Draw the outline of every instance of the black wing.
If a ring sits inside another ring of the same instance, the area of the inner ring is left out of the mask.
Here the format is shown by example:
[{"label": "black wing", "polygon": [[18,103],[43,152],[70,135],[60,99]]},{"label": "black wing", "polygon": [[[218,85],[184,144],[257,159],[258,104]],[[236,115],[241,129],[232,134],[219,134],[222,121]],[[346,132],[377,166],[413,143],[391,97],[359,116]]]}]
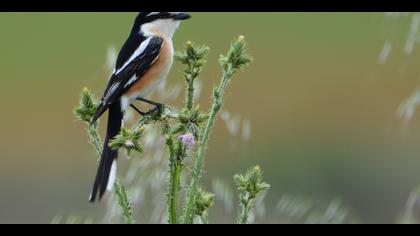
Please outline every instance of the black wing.
[{"label": "black wing", "polygon": [[127,40],[122,47],[119,52],[119,54],[116,62],[116,66],[115,66],[117,70],[121,68],[129,59],[135,51],[141,44],[143,42],[148,38],[143,35],[137,31],[140,29],[140,26],[136,27],[133,27],[132,31],[129,36]]},{"label": "black wing", "polygon": [[133,54],[137,53],[139,55],[132,56],[132,60],[127,62],[117,70],[112,76],[109,81],[96,112],[92,119],[91,124],[95,123],[98,118],[115,102],[119,102],[119,98],[126,92],[130,89],[132,85],[136,83],[147,71],[154,63],[157,59],[159,55],[160,50],[163,44],[163,39],[159,37],[154,36],[147,39],[142,42],[137,49]]}]

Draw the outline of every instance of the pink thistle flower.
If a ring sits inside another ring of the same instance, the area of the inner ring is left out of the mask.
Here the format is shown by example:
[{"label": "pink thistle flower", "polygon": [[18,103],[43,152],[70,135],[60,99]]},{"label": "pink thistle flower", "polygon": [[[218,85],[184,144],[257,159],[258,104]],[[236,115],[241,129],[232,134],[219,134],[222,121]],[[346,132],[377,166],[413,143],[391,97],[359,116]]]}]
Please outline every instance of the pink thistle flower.
[{"label": "pink thistle flower", "polygon": [[186,147],[191,148],[195,146],[196,145],[196,141],[194,135],[190,133],[182,135],[179,136],[179,137],[181,141]]}]

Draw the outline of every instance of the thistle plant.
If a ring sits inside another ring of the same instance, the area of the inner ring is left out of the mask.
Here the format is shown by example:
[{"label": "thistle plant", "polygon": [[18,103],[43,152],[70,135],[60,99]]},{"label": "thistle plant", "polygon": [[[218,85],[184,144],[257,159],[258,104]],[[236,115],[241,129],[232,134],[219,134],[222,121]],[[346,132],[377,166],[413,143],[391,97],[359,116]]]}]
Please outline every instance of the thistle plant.
[{"label": "thistle plant", "polygon": [[234,178],[238,190],[240,194],[239,196],[240,208],[240,212],[237,221],[238,224],[248,224],[248,218],[250,214],[253,209],[255,200],[258,195],[266,191],[271,187],[263,181],[263,173],[259,166],[255,166],[247,171],[245,175],[239,174],[235,175]]},{"label": "thistle plant", "polygon": [[115,137],[109,144],[110,148],[114,150],[118,150],[122,148],[126,150],[127,157],[131,159],[131,155],[132,151],[135,151],[141,153],[143,150],[139,143],[139,140],[143,131],[142,129],[136,129],[132,130],[124,128],[123,128],[120,133],[120,134]]},{"label": "thistle plant", "polygon": [[128,224],[132,224],[135,222],[134,221],[131,204],[130,203],[128,200],[127,194],[125,189],[123,185],[117,180],[114,185],[114,192],[115,196],[117,196],[118,203],[120,206],[122,211],[122,215],[124,219],[124,221]]},{"label": "thistle plant", "polygon": [[97,131],[97,123],[90,125],[89,124],[98,106],[98,102],[95,98],[93,94],[87,87],[83,88],[79,104],[74,110],[74,114],[78,120],[83,122],[88,125],[87,130],[88,135],[91,143],[94,147],[97,154],[100,157],[102,150],[102,146],[100,137]]},{"label": "thistle plant", "polygon": [[250,64],[251,60],[250,56],[246,54],[246,46],[243,36],[239,36],[238,40],[232,44],[227,56],[221,56],[219,60],[223,70],[223,75],[220,84],[213,91],[213,101],[208,121],[204,128],[201,138],[200,138],[197,156],[194,167],[190,186],[187,192],[187,197],[184,210],[183,223],[191,224],[193,219],[194,204],[198,185],[200,178],[201,178],[205,152],[210,135],[218,114],[222,107],[224,93],[227,86],[236,72],[240,69]]},{"label": "thistle plant", "polygon": [[[77,119],[83,122],[88,126],[87,129],[89,139],[91,143],[94,147],[99,161],[102,151],[102,146],[98,132],[97,128],[97,124],[91,125],[90,126],[90,122],[98,106],[98,102],[93,93],[88,89],[84,88],[82,92],[79,104],[74,110],[74,113]],[[130,224],[134,222],[131,212],[131,208],[125,189],[118,179],[117,179],[114,185],[115,189],[114,193],[121,207],[122,214],[126,223]],[[115,148],[120,146],[118,140],[122,140],[122,136],[131,138],[129,139],[124,139],[124,144],[125,144],[132,139],[134,139],[132,147],[127,148],[127,153],[131,152],[128,150],[134,149],[138,150],[138,147],[134,144],[137,140],[135,134],[134,136],[132,132],[124,131],[128,134],[122,133],[112,142]]]},{"label": "thistle plant", "polygon": [[194,97],[195,81],[199,76],[206,62],[205,58],[208,55],[209,49],[207,46],[194,46],[192,42],[188,40],[185,51],[180,51],[175,54],[175,59],[186,66],[186,68],[184,71],[184,78],[187,84],[188,89],[187,92],[186,107],[185,105],[186,110],[192,110],[194,105]]},{"label": "thistle plant", "polygon": [[203,188],[199,187],[197,190],[195,201],[195,216],[197,216],[200,223],[203,224],[208,224],[208,210],[213,206],[214,202],[215,194],[207,192]]},{"label": "thistle plant", "polygon": [[[142,141],[142,135],[145,129],[155,125],[160,126],[160,135],[164,138],[168,155],[168,187],[166,197],[168,218],[167,223],[176,224],[180,223],[191,224],[195,222],[202,223],[208,223],[208,210],[214,205],[215,194],[205,191],[200,185],[200,179],[202,175],[205,157],[205,153],[212,129],[222,108],[224,95],[227,87],[236,73],[251,63],[251,58],[246,52],[246,45],[243,35],[232,43],[227,54],[221,56],[219,62],[223,72],[219,85],[213,89],[211,109],[208,113],[200,110],[200,106],[195,104],[194,95],[196,88],[196,81],[200,76],[206,61],[209,50],[208,46],[196,46],[188,40],[185,50],[175,53],[175,59],[186,67],[183,72],[186,88],[186,94],[185,105],[178,111],[167,106],[157,107],[145,113],[132,128],[123,128],[119,135],[112,140],[109,145],[114,150],[125,150],[128,159],[136,153],[141,155],[143,150]],[[265,191],[269,186],[262,181],[261,171],[254,168],[252,173],[247,174],[241,180],[241,174],[235,177],[236,181],[242,180],[241,184],[248,187],[243,190],[252,192],[240,192],[246,199],[242,205],[241,222],[245,222],[252,207],[253,200],[261,192]],[[88,89],[84,89],[79,106],[75,110],[75,114],[78,119],[88,124],[97,107],[97,101],[93,95]],[[125,223],[134,223],[134,219],[131,205],[124,187],[118,179],[115,184],[114,193],[121,209],[121,215]],[[96,150],[99,156],[102,150],[100,139],[97,130],[97,126],[88,126],[88,132],[89,137]],[[184,171],[191,168],[185,168],[188,164],[187,159],[192,161],[191,173]],[[189,180],[189,183],[182,183],[182,180]],[[186,196],[182,200],[181,196]]]}]

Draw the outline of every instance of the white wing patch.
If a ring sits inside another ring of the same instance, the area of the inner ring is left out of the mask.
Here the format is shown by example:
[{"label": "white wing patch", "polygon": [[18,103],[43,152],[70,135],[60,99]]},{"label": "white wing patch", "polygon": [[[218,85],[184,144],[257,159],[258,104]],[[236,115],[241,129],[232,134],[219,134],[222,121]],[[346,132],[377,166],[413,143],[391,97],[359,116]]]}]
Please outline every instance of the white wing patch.
[{"label": "white wing patch", "polygon": [[129,60],[125,62],[126,63],[113,74],[117,74],[119,73],[132,61],[141,54],[142,54],[149,44],[149,43],[152,38],[153,37],[149,37],[149,38],[142,42],[138,48],[137,48],[129,59]]},{"label": "white wing patch", "polygon": [[136,75],[133,75],[131,79],[130,77],[130,80],[123,86],[126,88],[132,84],[139,79],[138,78]]},{"label": "white wing patch", "polygon": [[[133,75],[130,79],[124,86],[124,88],[126,88],[130,86],[139,79],[138,78],[136,75],[137,74]],[[158,54],[151,63],[151,65],[153,65],[159,57],[159,56]]]}]

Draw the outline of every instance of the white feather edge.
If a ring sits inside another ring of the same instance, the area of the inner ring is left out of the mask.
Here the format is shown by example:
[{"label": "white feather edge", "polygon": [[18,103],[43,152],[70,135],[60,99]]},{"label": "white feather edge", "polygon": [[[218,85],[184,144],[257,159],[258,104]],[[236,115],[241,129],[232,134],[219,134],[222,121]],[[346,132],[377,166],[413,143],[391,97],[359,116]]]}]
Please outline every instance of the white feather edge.
[{"label": "white feather edge", "polygon": [[126,63],[113,74],[117,74],[121,72],[128,64],[142,53],[143,53],[146,48],[149,44],[149,43],[152,38],[153,37],[149,37],[149,38],[142,42],[138,48],[137,48],[129,59],[129,60],[125,62]]},{"label": "white feather edge", "polygon": [[107,191],[112,191],[113,189],[116,178],[117,170],[117,160],[115,159],[112,164],[109,177],[107,185]]}]

